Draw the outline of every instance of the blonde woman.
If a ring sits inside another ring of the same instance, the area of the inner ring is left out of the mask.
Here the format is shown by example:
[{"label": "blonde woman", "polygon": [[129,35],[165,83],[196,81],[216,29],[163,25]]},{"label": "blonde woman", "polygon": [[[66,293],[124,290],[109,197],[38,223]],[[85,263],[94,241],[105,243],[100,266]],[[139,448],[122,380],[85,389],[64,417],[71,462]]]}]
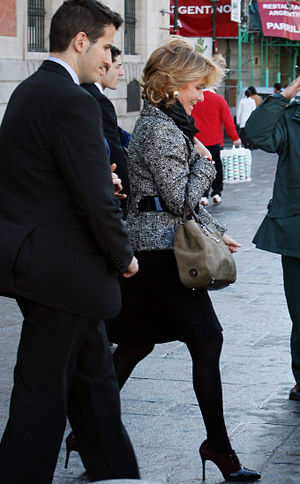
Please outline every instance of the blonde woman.
[{"label": "blonde woman", "polygon": [[205,479],[205,460],[212,460],[220,469],[225,479],[230,481],[259,479],[260,474],[242,467],[229,441],[224,421],[219,363],[222,344],[222,329],[206,290],[190,291],[180,283],[172,248],[175,232],[182,219],[185,188],[188,184],[190,201],[205,222],[213,223],[222,234],[230,251],[235,252],[240,245],[225,233],[225,227],[211,217],[199,202],[203,194],[215,177],[215,169],[208,151],[194,138],[197,131],[191,113],[193,105],[203,100],[203,88],[216,84],[223,77],[223,69],[214,59],[206,57],[193,49],[187,41],[176,36],[152,53],[145,67],[142,80],[144,104],[141,114],[136,123],[129,147],[129,170],[131,189],[127,222],[130,239],[139,261],[140,271],[135,277],[122,283],[123,308],[120,315],[108,324],[109,339],[119,344],[113,356],[120,389],[124,385],[136,364],[152,351],[155,344],[176,340],[185,342],[191,355],[193,366],[193,384],[207,431],[207,438],[199,448],[203,464],[203,475]]}]

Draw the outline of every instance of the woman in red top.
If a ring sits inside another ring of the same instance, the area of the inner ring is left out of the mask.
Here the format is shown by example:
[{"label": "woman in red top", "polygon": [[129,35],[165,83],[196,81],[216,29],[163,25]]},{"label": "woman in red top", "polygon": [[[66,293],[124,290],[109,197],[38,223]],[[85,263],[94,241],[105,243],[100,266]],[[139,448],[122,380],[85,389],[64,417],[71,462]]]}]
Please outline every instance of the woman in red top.
[{"label": "woman in red top", "polygon": [[[212,185],[212,194],[213,202],[217,204],[222,202],[221,195],[223,188],[223,170],[220,155],[220,151],[223,146],[223,124],[228,135],[232,140],[234,145],[240,146],[241,142],[235,127],[234,121],[227,103],[223,97],[208,89],[204,91],[204,101],[195,105],[191,114],[195,120],[196,126],[199,131],[196,136],[212,154],[212,157],[215,162],[215,166],[217,173]],[[204,195],[201,200],[202,205],[208,205],[209,189]]]}]

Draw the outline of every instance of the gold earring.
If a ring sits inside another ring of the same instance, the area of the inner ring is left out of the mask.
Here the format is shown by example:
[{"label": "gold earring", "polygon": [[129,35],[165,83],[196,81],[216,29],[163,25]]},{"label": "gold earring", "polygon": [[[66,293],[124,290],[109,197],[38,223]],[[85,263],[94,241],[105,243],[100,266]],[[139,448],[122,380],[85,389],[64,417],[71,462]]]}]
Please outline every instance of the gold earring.
[{"label": "gold earring", "polygon": [[177,99],[179,96],[179,91],[177,90],[176,89],[173,93],[174,98]]}]

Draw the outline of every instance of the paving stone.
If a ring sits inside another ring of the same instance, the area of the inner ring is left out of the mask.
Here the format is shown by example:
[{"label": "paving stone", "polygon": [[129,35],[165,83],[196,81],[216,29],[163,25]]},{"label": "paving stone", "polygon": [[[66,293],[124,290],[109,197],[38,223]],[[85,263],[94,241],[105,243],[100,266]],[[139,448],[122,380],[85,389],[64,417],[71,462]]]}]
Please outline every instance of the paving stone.
[{"label": "paving stone", "polygon": [[[289,390],[294,384],[290,364],[290,354],[289,343],[291,324],[284,295],[280,256],[256,249],[252,243],[252,238],[266,212],[267,203],[271,197],[277,156],[257,150],[253,151],[252,182],[224,186],[223,203],[218,206],[209,205],[209,211],[228,226],[228,232],[244,245],[235,256],[238,269],[238,278],[235,284],[221,291],[211,293],[213,304],[223,327],[224,343],[221,361],[225,418],[231,441],[245,467],[259,470],[262,474],[261,484],[300,484],[300,402],[288,401]],[[139,364],[121,392],[123,420],[134,445],[143,479],[149,483],[198,484],[202,479],[201,462],[198,451],[201,441],[205,439],[205,429],[193,390],[191,378],[191,364],[189,352],[183,343],[177,341],[156,346],[152,354]],[[8,414],[10,393],[22,318],[14,300],[0,298],[0,436],[4,430]],[[68,470],[64,470],[65,446],[63,441],[54,478],[54,484],[78,484],[83,482],[80,476],[84,470],[77,453],[71,453]],[[222,475],[213,462],[208,462],[206,467],[206,484],[224,483]],[[127,480],[119,480],[120,484],[127,484]],[[71,428],[67,425],[65,436]]]}]

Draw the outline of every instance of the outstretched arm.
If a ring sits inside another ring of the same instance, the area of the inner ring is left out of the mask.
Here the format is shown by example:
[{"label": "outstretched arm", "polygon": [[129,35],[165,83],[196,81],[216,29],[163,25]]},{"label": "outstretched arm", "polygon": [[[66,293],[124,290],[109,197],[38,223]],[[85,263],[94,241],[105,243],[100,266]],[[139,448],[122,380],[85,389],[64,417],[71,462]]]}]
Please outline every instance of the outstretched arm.
[{"label": "outstretched arm", "polygon": [[291,99],[296,96],[297,92],[300,91],[300,74],[295,80],[291,82],[291,84],[284,89],[280,94],[288,99]]},{"label": "outstretched arm", "polygon": [[245,137],[256,146],[268,152],[279,152],[286,142],[287,133],[283,116],[285,109],[290,101],[300,89],[300,75],[291,84],[280,93],[270,96],[262,103],[261,103],[251,115],[248,120],[245,127]]}]

